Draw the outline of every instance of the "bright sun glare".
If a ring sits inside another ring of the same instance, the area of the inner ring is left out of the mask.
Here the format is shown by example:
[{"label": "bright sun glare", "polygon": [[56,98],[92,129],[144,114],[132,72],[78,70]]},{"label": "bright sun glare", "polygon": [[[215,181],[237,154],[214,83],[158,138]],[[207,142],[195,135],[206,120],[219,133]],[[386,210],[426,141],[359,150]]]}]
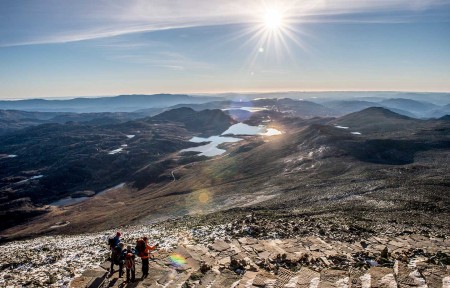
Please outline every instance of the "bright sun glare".
[{"label": "bright sun glare", "polygon": [[264,21],[266,28],[270,29],[271,30],[276,30],[281,28],[283,23],[283,18],[281,13],[280,12],[280,11],[273,9],[266,11],[264,17]]},{"label": "bright sun glare", "polygon": [[250,71],[249,75],[254,76],[253,70],[258,65],[257,62],[265,65],[267,63],[274,63],[274,61],[282,61],[285,59],[293,59],[293,55],[291,50],[292,46],[304,48],[300,40],[301,28],[297,17],[293,14],[295,1],[289,0],[261,0],[262,5],[248,11],[252,13],[248,27],[239,32],[234,39],[246,38],[242,42],[242,46],[250,45],[254,47],[253,53],[250,55],[246,65]]}]

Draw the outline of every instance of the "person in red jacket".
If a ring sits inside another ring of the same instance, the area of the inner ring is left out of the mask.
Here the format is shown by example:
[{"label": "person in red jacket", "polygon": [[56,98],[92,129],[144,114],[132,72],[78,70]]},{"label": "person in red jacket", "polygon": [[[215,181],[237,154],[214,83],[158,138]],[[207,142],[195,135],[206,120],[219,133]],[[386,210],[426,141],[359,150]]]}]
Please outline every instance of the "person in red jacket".
[{"label": "person in red jacket", "polygon": [[150,246],[148,243],[148,239],[149,238],[145,237],[143,239],[145,242],[145,249],[144,253],[141,257],[142,263],[142,272],[143,276],[141,277],[145,278],[148,276],[149,270],[149,263],[150,251],[151,251],[155,250],[158,246],[160,244],[155,244],[154,246]]}]

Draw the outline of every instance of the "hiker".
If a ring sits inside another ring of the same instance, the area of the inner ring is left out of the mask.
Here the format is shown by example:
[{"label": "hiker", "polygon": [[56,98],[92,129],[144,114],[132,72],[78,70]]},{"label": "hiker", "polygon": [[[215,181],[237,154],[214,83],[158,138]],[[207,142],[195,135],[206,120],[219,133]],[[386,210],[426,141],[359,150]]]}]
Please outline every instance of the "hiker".
[{"label": "hiker", "polygon": [[119,259],[122,251],[122,247],[120,247],[120,242],[121,232],[118,231],[114,237],[110,237],[108,240],[108,244],[111,251],[111,257],[110,255],[111,260],[110,273],[112,275],[114,271],[114,264],[119,265],[120,261]]},{"label": "hiker", "polygon": [[126,283],[131,283],[135,281],[135,251],[132,247],[128,245],[126,250],[123,251],[122,256],[122,257],[126,271]]},{"label": "hiker", "polygon": [[124,245],[123,243],[119,243],[119,245],[115,247],[112,251],[111,256],[111,261],[110,274],[112,275],[114,271],[114,265],[118,265],[119,267],[119,277],[120,279],[123,275],[123,268],[124,262],[122,259],[122,254],[124,250]]},{"label": "hiker", "polygon": [[142,278],[146,278],[148,276],[149,270],[149,263],[150,251],[152,251],[156,249],[159,245],[160,244],[155,244],[154,246],[150,246],[148,243],[148,239],[149,238],[145,237],[142,239],[137,240],[136,251],[137,252],[142,261]]},{"label": "hiker", "polygon": [[118,246],[121,240],[120,241],[121,233],[122,232],[117,232],[115,236],[108,239],[108,243],[111,251],[113,251],[114,248]]}]

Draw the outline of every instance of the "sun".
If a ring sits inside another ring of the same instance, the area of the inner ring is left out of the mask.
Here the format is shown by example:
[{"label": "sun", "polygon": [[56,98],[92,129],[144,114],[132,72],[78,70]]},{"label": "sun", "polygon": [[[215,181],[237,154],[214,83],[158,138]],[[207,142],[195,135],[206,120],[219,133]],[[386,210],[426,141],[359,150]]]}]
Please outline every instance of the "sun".
[{"label": "sun", "polygon": [[302,22],[299,15],[294,12],[299,10],[297,6],[300,1],[286,0],[259,0],[254,3],[260,5],[252,7],[248,12],[249,17],[245,25],[241,25],[244,29],[237,31],[230,41],[241,40],[241,47],[253,46],[253,49],[244,65],[249,70],[248,75],[254,76],[254,67],[260,67],[263,65],[275,65],[274,63],[293,63],[295,50],[299,47],[304,50],[306,50],[300,37],[307,34],[302,31]]},{"label": "sun", "polygon": [[268,9],[265,11],[264,18],[264,24],[267,29],[272,30],[279,30],[283,25],[283,17],[282,13],[278,10],[274,9]]}]

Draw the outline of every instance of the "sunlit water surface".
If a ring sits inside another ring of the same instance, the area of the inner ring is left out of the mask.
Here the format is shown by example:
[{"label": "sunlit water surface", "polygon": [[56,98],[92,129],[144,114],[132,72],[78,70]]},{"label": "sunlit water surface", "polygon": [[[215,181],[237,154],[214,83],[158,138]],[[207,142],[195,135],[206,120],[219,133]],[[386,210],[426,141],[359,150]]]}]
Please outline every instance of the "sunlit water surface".
[{"label": "sunlit water surface", "polygon": [[211,142],[201,146],[184,149],[180,152],[200,152],[199,156],[206,156],[210,157],[220,155],[227,151],[216,147],[223,143],[230,143],[237,142],[243,140],[240,138],[232,137],[228,137],[228,135],[237,135],[235,136],[244,135],[253,135],[270,136],[279,135],[283,133],[275,128],[268,128],[262,125],[258,126],[252,126],[242,123],[237,124],[233,125],[219,136],[212,136],[208,138],[194,137],[189,141],[196,143],[207,142]]}]

